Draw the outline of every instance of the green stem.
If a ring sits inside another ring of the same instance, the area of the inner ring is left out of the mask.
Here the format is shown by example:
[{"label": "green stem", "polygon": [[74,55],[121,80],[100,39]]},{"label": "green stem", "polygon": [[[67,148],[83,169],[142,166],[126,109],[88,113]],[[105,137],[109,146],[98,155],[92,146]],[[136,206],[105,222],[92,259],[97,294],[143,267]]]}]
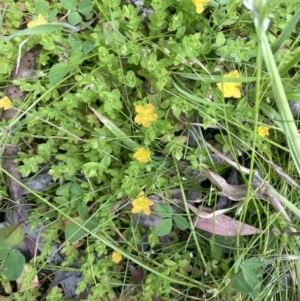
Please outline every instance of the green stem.
[{"label": "green stem", "polygon": [[262,52],[267,69],[269,74],[273,92],[277,104],[278,110],[280,113],[283,127],[291,154],[292,157],[298,172],[300,175],[300,141],[298,131],[290,108],[286,96],[279,72],[277,67],[269,44],[265,32],[260,33],[261,40]]}]

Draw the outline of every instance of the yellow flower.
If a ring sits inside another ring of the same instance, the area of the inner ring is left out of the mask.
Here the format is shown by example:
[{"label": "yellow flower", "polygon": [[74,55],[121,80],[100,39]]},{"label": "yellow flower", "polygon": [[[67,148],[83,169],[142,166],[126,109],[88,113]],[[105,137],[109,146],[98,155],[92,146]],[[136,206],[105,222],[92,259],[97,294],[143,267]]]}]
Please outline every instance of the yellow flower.
[{"label": "yellow flower", "polygon": [[258,128],[258,132],[259,136],[264,137],[268,136],[269,134],[269,129],[268,127],[260,126]]},{"label": "yellow flower", "polygon": [[138,195],[136,199],[131,202],[131,203],[133,206],[132,210],[130,211],[133,213],[140,213],[143,211],[146,215],[150,215],[150,206],[151,206],[155,203],[148,198],[144,196],[144,192],[142,190]]},{"label": "yellow flower", "polygon": [[144,148],[140,148],[134,153],[133,157],[138,160],[138,161],[142,163],[146,163],[150,161],[151,161],[150,154],[151,154],[150,151]]},{"label": "yellow flower", "polygon": [[[236,88],[242,84],[239,82],[224,82],[222,83],[218,83],[217,85],[220,90],[221,90],[225,98],[229,98],[232,97],[237,98],[241,98],[241,92],[239,88]],[[224,78],[239,78],[239,74],[237,70],[236,70],[224,75]]]},{"label": "yellow flower", "polygon": [[34,21],[33,20],[28,23],[27,26],[29,28],[36,27],[34,26],[40,25],[47,24],[47,22],[41,14],[39,14],[37,19],[38,20]]},{"label": "yellow flower", "polygon": [[196,11],[199,15],[200,14],[204,11],[204,9],[203,3],[208,3],[212,0],[192,0],[194,4],[196,7]]},{"label": "yellow flower", "polygon": [[10,99],[6,96],[4,96],[4,97],[0,99],[0,108],[4,108],[2,109],[7,110],[11,108],[11,103]]},{"label": "yellow flower", "polygon": [[122,256],[119,252],[115,251],[112,253],[112,260],[114,263],[118,263],[122,260]]},{"label": "yellow flower", "polygon": [[135,107],[135,111],[139,114],[135,117],[134,121],[139,124],[141,124],[145,127],[149,127],[151,122],[156,121],[158,116],[154,113],[153,112],[155,108],[154,107],[152,104],[147,104],[146,106],[138,105]]}]

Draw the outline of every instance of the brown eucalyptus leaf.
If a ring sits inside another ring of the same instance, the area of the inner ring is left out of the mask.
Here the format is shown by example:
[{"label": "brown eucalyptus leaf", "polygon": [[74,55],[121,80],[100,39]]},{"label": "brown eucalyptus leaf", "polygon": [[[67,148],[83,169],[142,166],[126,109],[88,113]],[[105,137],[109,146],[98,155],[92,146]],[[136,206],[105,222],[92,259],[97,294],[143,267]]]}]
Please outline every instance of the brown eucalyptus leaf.
[{"label": "brown eucalyptus leaf", "polygon": [[129,269],[132,276],[131,278],[131,282],[135,285],[134,287],[131,285],[125,286],[125,288],[123,292],[124,293],[124,297],[120,300],[125,301],[131,301],[136,300],[137,296],[141,294],[143,291],[142,284],[144,276],[144,270],[141,268],[136,268],[132,265],[129,265]]},{"label": "brown eucalyptus leaf", "polygon": [[[196,217],[194,220],[195,227],[202,230],[216,235],[225,236],[234,236],[241,235],[241,236],[257,234],[262,232],[262,230],[252,226],[245,223],[240,222],[232,218],[222,214],[211,218],[204,218]],[[202,207],[202,210],[208,213],[213,212],[212,208]]]},{"label": "brown eucalyptus leaf", "polygon": [[300,190],[300,185],[293,180],[288,174],[284,173],[282,169],[277,165],[270,161],[265,158],[263,159],[277,172],[280,177],[290,185],[294,187],[299,190]]},{"label": "brown eucalyptus leaf", "polygon": [[[245,199],[247,195],[247,185],[243,184],[239,185],[234,185],[228,184],[226,180],[222,177],[206,168],[203,168],[203,172],[212,183],[213,183],[221,190],[221,194],[225,196],[234,201],[239,201]],[[263,193],[259,191],[259,188],[256,192],[257,197],[265,200],[266,198]]]},{"label": "brown eucalyptus leaf", "polygon": [[143,280],[144,274],[144,270],[141,268],[136,268],[132,265],[129,265],[129,269],[132,276],[132,282],[135,284],[140,284]]}]

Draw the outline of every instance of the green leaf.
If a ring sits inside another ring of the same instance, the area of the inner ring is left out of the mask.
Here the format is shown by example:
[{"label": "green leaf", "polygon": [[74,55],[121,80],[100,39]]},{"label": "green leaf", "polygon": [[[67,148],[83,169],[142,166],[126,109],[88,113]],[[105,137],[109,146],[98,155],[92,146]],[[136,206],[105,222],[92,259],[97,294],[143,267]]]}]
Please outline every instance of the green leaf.
[{"label": "green leaf", "polygon": [[25,263],[25,258],[21,253],[19,250],[12,250],[9,254],[5,259],[2,266],[3,274],[8,278],[13,281],[18,279],[22,273]]},{"label": "green leaf", "polygon": [[126,75],[125,79],[126,85],[132,88],[135,87],[136,83],[136,79],[135,74],[132,70],[129,70]]},{"label": "green leaf", "polygon": [[100,92],[100,98],[104,103],[104,110],[111,118],[115,119],[116,113],[120,111],[122,108],[122,103],[120,100],[121,95],[119,90],[118,89],[114,89],[111,91],[106,91]]},{"label": "green leaf", "polygon": [[118,137],[119,141],[122,141],[129,149],[134,150],[134,149],[139,147],[139,145],[131,139],[122,131],[116,126],[108,119],[102,115],[96,110],[93,108],[89,106],[90,108],[102,123],[117,137]]},{"label": "green leaf", "polygon": [[249,295],[252,299],[253,300],[257,300],[257,297],[259,293],[259,288],[255,288],[255,289],[251,286],[250,286],[242,275],[235,275],[232,280],[233,286],[239,291],[244,294]]},{"label": "green leaf", "polygon": [[100,220],[99,219],[95,217],[91,217],[88,221],[86,221],[84,225],[88,230],[92,231],[95,230],[98,226],[99,228],[100,222]]},{"label": "green leaf", "polygon": [[84,203],[80,202],[78,204],[78,214],[81,219],[81,220],[85,220],[85,219],[87,215],[87,207]]},{"label": "green leaf", "polygon": [[159,203],[159,205],[158,203],[155,209],[155,211],[159,216],[164,217],[171,217],[173,213],[173,208],[168,204]]},{"label": "green leaf", "polygon": [[189,224],[186,218],[182,216],[179,215],[175,215],[174,217],[173,215],[173,219],[176,225],[180,230],[184,230],[188,228],[189,226]]},{"label": "green leaf", "polygon": [[113,33],[114,32],[110,29],[105,28],[107,27],[103,27],[103,34],[104,40],[106,45],[110,45],[114,38]]},{"label": "green leaf", "polygon": [[74,243],[80,239],[81,239],[84,234],[84,229],[80,226],[72,222],[66,227],[65,232],[65,237],[68,242],[73,243]]},{"label": "green leaf", "polygon": [[73,11],[69,13],[68,17],[68,21],[69,21],[71,25],[75,25],[79,24],[82,20],[82,19],[79,13],[75,11]]},{"label": "green leaf", "polygon": [[177,266],[177,263],[176,262],[169,259],[164,259],[164,264],[165,262],[166,266],[173,267]]},{"label": "green leaf", "polygon": [[78,11],[82,14],[86,16],[87,15],[92,11],[93,7],[93,3],[89,0],[82,0],[79,5],[78,7]]},{"label": "green leaf", "polygon": [[235,262],[234,267],[234,273],[237,273],[239,270],[241,263],[244,258],[244,256],[242,255],[238,257]]},{"label": "green leaf", "polygon": [[49,21],[53,21],[59,12],[57,8],[54,8],[49,12],[47,20],[48,19]]},{"label": "green leaf", "polygon": [[253,257],[252,257],[242,262],[241,266],[243,266],[247,269],[251,269],[257,272],[258,274],[259,270],[260,270],[267,265],[267,262],[264,260],[259,258]]},{"label": "green leaf", "polygon": [[0,241],[0,260],[1,260],[8,254],[11,249],[11,247],[4,241]]},{"label": "green leaf", "polygon": [[60,63],[57,64],[53,65],[50,70],[49,75],[49,80],[52,85],[55,85],[61,81],[66,75],[70,70],[72,68],[64,64]]},{"label": "green leaf", "polygon": [[63,7],[67,10],[76,10],[77,4],[76,6],[77,1],[75,0],[62,0],[60,1]]},{"label": "green leaf", "polygon": [[243,273],[244,278],[248,285],[249,285],[254,289],[258,286],[260,282],[258,278],[258,273],[252,269],[246,266],[242,265],[241,264],[241,269]]},{"label": "green leaf", "polygon": [[7,42],[12,39],[19,36],[23,36],[40,34],[45,33],[50,33],[59,29],[66,28],[72,31],[77,31],[77,28],[67,23],[63,22],[61,23],[56,23],[46,24],[35,26],[31,28],[26,29],[19,31],[18,31],[3,39],[4,42]]},{"label": "green leaf", "polygon": [[15,246],[21,244],[23,241],[25,236],[22,225],[20,222],[19,224],[10,226],[3,228],[0,229],[0,240],[4,241],[6,243],[11,246]]},{"label": "green leaf", "polygon": [[253,287],[247,283],[243,276],[241,275],[234,275],[232,282],[235,288],[240,292],[248,295],[253,291]]},{"label": "green leaf", "polygon": [[72,182],[71,188],[71,192],[73,195],[77,195],[81,194],[81,188],[79,184],[75,182],[73,184]]},{"label": "green leaf", "polygon": [[217,34],[216,39],[215,46],[218,47],[219,47],[225,44],[226,40],[224,33],[221,31]]},{"label": "green leaf", "polygon": [[48,8],[47,4],[43,1],[38,1],[36,2],[35,3],[35,11],[36,15],[43,14],[41,15],[46,16],[48,12]]},{"label": "green leaf", "polygon": [[68,183],[63,185],[59,187],[56,191],[56,195],[62,195],[60,196],[67,195],[70,193],[70,192],[72,184],[71,182]]},{"label": "green leaf", "polygon": [[85,41],[83,44],[83,54],[84,56],[91,52],[93,50],[94,46],[94,44],[93,43],[89,41]]},{"label": "green leaf", "polygon": [[215,236],[212,236],[209,240],[210,245],[210,249],[212,258],[218,261],[221,261],[223,257],[224,252],[223,247],[222,240]]},{"label": "green leaf", "polygon": [[98,171],[99,168],[98,167],[99,163],[95,162],[87,162],[82,165],[82,170],[83,174],[87,177],[94,177],[98,176],[99,172]]},{"label": "green leaf", "polygon": [[164,219],[157,224],[155,228],[155,234],[158,236],[162,236],[166,235],[170,233],[172,228],[172,218],[166,218],[168,219]]},{"label": "green leaf", "polygon": [[55,202],[56,203],[59,205],[64,206],[68,205],[69,199],[65,197],[61,196],[59,197],[54,197],[53,199]]}]

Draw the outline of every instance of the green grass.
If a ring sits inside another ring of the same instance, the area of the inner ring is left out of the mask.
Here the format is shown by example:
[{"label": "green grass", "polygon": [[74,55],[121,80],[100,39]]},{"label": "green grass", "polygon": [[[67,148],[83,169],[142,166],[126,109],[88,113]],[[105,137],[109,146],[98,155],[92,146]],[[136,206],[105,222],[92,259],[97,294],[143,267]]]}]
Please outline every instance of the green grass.
[{"label": "green grass", "polygon": [[[8,2],[0,11],[1,38],[0,75],[3,98],[7,85],[15,85],[26,92],[25,101],[12,99],[12,106],[19,111],[13,118],[1,119],[0,151],[2,155],[0,186],[3,212],[8,214],[7,203],[11,207],[28,202],[26,222],[39,234],[34,236],[16,220],[8,219],[13,226],[0,232],[0,295],[10,300],[40,300],[43,295],[48,300],[65,300],[68,296],[55,285],[44,295],[50,283],[54,283],[62,272],[81,272],[82,278],[74,293],[87,292],[89,300],[300,300],[298,284],[300,279],[299,196],[300,150],[297,115],[293,118],[288,101],[299,101],[299,1],[269,1],[265,6],[258,0],[248,1],[248,8],[239,0],[214,0],[206,4],[203,14],[197,14],[192,0],[145,1],[140,8],[135,1],[81,1]],[[7,170],[7,150],[14,145],[19,145],[14,159],[22,178],[33,178],[46,173],[52,177],[51,185],[42,191],[34,191]],[[19,55],[37,44],[43,45],[36,63],[35,77],[11,80],[10,73],[19,61],[21,70],[27,66]],[[157,118],[148,128],[135,122],[136,105],[153,104]],[[150,216],[131,213],[132,202],[142,190],[154,203]],[[240,83],[241,98],[225,97],[216,84],[223,83],[230,86]],[[10,193],[8,181],[13,176],[17,185],[32,193],[15,201]],[[24,242],[24,234],[31,238],[32,243],[25,269],[23,253],[11,248]],[[222,213],[216,209],[221,190],[234,199],[229,208]],[[143,164],[133,157],[139,147],[151,151],[151,161]],[[210,213],[201,205],[212,209],[218,222],[204,231],[204,216]],[[229,229],[240,232],[242,225],[262,230],[254,234],[229,236]],[[239,186],[225,185],[233,165],[238,169]],[[28,29],[26,24],[41,14],[49,23]],[[22,287],[18,292],[9,280],[15,280],[22,274]],[[63,254],[63,259],[56,264],[48,260],[59,253],[53,247]],[[269,136],[261,137],[257,129],[262,126],[269,128]],[[240,78],[229,79],[223,76],[235,70],[239,72]],[[40,284],[32,289],[25,286],[37,276]],[[123,259],[117,263],[112,261],[112,252],[119,252]],[[198,193],[195,201],[190,199],[190,190]],[[215,156],[225,158],[226,162],[216,162]],[[234,198],[240,190],[243,196],[238,200]]]}]

